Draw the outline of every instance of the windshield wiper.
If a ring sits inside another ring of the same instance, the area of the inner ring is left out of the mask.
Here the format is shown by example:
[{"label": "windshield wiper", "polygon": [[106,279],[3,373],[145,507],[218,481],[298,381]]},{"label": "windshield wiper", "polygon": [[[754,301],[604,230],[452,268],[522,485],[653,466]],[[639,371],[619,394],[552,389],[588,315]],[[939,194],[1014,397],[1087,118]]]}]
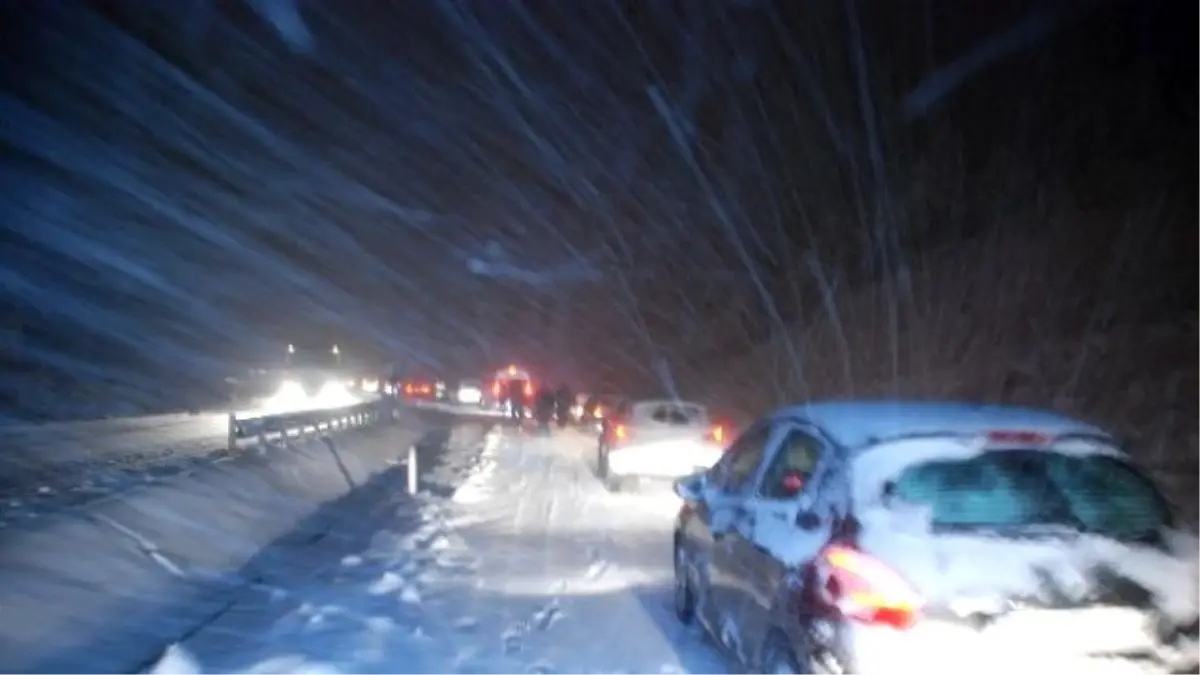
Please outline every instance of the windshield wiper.
[{"label": "windshield wiper", "polygon": [[1076,537],[1083,533],[1081,528],[1066,522],[1030,522],[1026,523],[943,523],[935,525],[935,531],[945,532],[966,533],[976,532],[1009,537]]},{"label": "windshield wiper", "polygon": [[997,528],[1009,533],[1028,536],[1077,536],[1082,534],[1082,528],[1067,522],[1035,522],[1009,525]]}]

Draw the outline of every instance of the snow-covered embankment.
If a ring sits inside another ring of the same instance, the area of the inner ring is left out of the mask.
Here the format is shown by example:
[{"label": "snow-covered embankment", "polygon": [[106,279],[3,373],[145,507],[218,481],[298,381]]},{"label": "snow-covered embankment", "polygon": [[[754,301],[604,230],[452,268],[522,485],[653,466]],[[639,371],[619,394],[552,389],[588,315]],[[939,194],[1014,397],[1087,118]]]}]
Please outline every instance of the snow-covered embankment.
[{"label": "snow-covered embankment", "polygon": [[412,444],[437,445],[464,435],[483,436],[486,425],[431,412],[408,412],[395,424],[346,431],[330,438],[298,441],[288,448],[275,448],[225,461],[168,482],[94,502],[81,509],[31,522],[28,527],[8,529],[0,541],[0,672],[118,672],[155,658],[164,645],[178,639],[228,605],[238,590],[254,580],[241,579],[238,573],[259,552],[295,529],[327,503],[343,497],[403,459]]}]

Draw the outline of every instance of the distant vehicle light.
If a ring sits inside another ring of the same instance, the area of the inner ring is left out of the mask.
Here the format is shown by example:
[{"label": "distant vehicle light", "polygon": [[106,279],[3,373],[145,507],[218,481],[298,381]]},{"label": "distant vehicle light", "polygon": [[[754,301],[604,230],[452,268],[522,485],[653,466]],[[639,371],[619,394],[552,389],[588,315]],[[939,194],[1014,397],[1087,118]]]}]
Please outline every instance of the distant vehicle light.
[{"label": "distant vehicle light", "polygon": [[285,380],[280,385],[279,389],[266,402],[267,407],[274,409],[286,409],[290,408],[301,407],[308,403],[308,396],[303,386],[300,382],[293,380]]},{"label": "distant vehicle light", "polygon": [[322,386],[317,395],[314,402],[318,405],[324,407],[333,407],[349,405],[355,402],[356,400],[344,383],[339,381],[328,381]]},{"label": "distant vehicle light", "polygon": [[726,433],[724,427],[718,424],[712,426],[707,433],[707,438],[713,442],[718,443],[724,443],[726,439]]}]

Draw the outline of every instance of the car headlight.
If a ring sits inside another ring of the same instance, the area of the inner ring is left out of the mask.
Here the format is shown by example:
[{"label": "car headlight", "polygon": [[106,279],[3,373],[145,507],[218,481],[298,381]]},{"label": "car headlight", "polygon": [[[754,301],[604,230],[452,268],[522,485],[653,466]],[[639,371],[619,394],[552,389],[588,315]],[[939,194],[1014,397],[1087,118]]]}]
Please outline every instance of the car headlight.
[{"label": "car headlight", "polygon": [[300,382],[292,380],[287,380],[281,383],[277,391],[276,396],[280,398],[291,399],[302,399],[306,397],[306,392],[303,386]]},{"label": "car headlight", "polygon": [[284,380],[280,385],[274,394],[270,397],[266,403],[267,406],[273,408],[288,408],[301,406],[307,403],[308,398],[306,390],[301,383],[293,380]]},{"label": "car headlight", "polygon": [[324,400],[344,398],[348,395],[348,390],[346,386],[343,382],[335,381],[329,381],[322,385],[321,389],[319,390],[318,397]]}]

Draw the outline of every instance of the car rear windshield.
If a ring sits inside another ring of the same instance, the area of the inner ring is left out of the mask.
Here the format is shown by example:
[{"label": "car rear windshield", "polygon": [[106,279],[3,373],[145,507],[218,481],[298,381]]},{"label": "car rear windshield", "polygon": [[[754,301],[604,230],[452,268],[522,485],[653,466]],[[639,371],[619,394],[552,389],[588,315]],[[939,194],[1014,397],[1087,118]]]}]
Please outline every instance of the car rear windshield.
[{"label": "car rear windshield", "polygon": [[1015,449],[988,452],[972,458],[930,461],[907,468],[886,488],[890,496],[907,502],[931,505],[934,529],[955,530],[987,529],[1017,531],[1030,526],[1061,526],[1120,539],[1138,540],[1154,538],[1171,520],[1171,511],[1161,494],[1147,478],[1123,459],[1105,455],[1072,455],[1036,450]]}]

